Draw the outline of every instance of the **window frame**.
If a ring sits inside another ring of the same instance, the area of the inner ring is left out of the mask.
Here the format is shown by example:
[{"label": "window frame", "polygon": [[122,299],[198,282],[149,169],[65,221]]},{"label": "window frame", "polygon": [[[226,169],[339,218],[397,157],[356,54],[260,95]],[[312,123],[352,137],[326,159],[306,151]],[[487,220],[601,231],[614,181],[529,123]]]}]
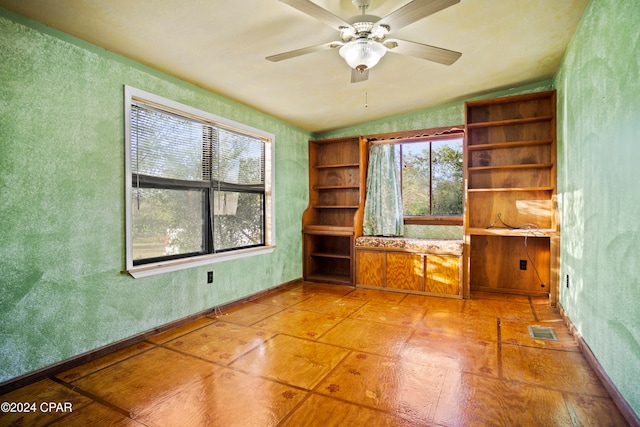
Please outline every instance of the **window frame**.
[{"label": "window frame", "polygon": [[[366,137],[369,143],[376,144],[384,143],[399,144],[426,142],[432,142],[462,139],[462,143],[463,161],[464,161],[466,138],[463,125],[435,128],[395,133],[390,133],[374,135],[370,135]],[[463,171],[462,185],[463,203],[461,215],[442,215],[404,216],[404,225],[435,225],[462,226],[464,223],[465,197],[464,176],[464,168]]]},{"label": "window frame", "polygon": [[[274,146],[275,138],[273,134],[166,98],[125,85],[124,90],[125,182],[125,272],[136,278],[211,264],[219,262],[271,253],[275,248],[275,198],[273,182],[275,177],[274,158]],[[217,252],[193,255],[175,259],[165,259],[137,265],[133,258],[133,215],[132,211],[133,193],[131,132],[132,128],[131,120],[132,104],[140,103],[169,113],[207,123],[228,130],[263,140],[265,144],[265,159],[264,224],[264,245],[238,249],[234,249]]]}]

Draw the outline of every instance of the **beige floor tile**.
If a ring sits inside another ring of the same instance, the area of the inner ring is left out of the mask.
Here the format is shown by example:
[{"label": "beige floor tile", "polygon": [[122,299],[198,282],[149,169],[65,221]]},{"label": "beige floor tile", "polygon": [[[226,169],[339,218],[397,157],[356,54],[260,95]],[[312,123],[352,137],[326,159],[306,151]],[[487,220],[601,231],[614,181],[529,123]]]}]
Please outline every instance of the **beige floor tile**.
[{"label": "beige floor tile", "polygon": [[557,427],[562,426],[573,427],[572,421],[560,392],[532,386],[527,384],[506,381],[470,374],[449,371],[438,404],[434,420],[438,425],[453,426],[542,426]]},{"label": "beige floor tile", "polygon": [[537,318],[539,322],[548,321],[563,321],[559,311],[557,307],[552,307],[548,305],[536,304],[532,304]]},{"label": "beige floor tile", "polygon": [[305,389],[310,390],[342,360],[349,351],[324,344],[290,336],[278,335],[260,347],[250,352],[234,362],[230,366],[250,373]]},{"label": "beige floor tile", "polygon": [[400,303],[406,296],[406,294],[395,292],[386,291],[369,289],[363,288],[356,288],[354,291],[348,294],[348,298],[352,298],[367,301],[387,303],[396,304]]},{"label": "beige floor tile", "polygon": [[294,308],[304,310],[327,314],[332,314],[338,317],[347,317],[356,311],[366,303],[366,301],[345,297],[326,294],[317,294],[297,304]]},{"label": "beige floor tile", "polygon": [[139,414],[139,420],[148,425],[167,427],[186,426],[209,426],[268,427],[275,426],[304,399],[307,393],[302,390],[230,369],[220,368],[204,381],[182,389],[175,396],[159,405],[147,408]]},{"label": "beige floor tile", "polygon": [[359,320],[365,320],[369,321],[408,327],[415,327],[422,319],[425,313],[425,309],[420,307],[406,306],[395,304],[372,302],[368,302],[349,317]]},{"label": "beige floor tile", "polygon": [[273,305],[281,307],[289,307],[307,299],[316,294],[315,292],[309,292],[297,289],[293,289],[291,290],[283,290],[270,293],[262,297],[252,301],[252,302],[256,303]]},{"label": "beige floor tile", "polygon": [[564,351],[526,347],[508,344],[503,344],[501,349],[503,361],[503,371],[505,379],[541,386],[563,391],[604,397],[608,395],[598,378],[588,365],[582,354],[571,351]]},{"label": "beige floor tile", "polygon": [[146,340],[156,344],[160,344],[166,342],[193,331],[208,325],[212,324],[215,320],[208,317],[203,318],[199,319],[182,326],[174,328],[170,330],[160,334],[153,336]]},{"label": "beige floor tile", "polygon": [[569,394],[565,396],[570,412],[573,416],[576,422],[575,424],[586,427],[615,427],[626,426],[627,422],[615,406],[611,399],[596,397]]},{"label": "beige floor tile", "polygon": [[225,310],[218,318],[220,320],[245,326],[249,326],[285,309],[285,307],[269,304],[264,304],[251,302],[247,302],[229,310]]},{"label": "beige floor tile", "polygon": [[412,328],[401,326],[371,322],[353,319],[345,319],[319,339],[319,341],[329,344],[354,350],[379,354],[389,356],[399,356],[403,350],[407,341],[413,332]]},{"label": "beige floor tile", "polygon": [[[501,321],[500,325],[501,337],[501,341],[504,343],[524,346],[562,350],[574,351],[579,352],[580,350],[574,338],[563,323],[559,322],[548,322],[544,323],[538,322],[523,323],[521,322]],[[552,327],[558,338],[558,341],[535,339],[530,336],[528,326]]]},{"label": "beige floor tile", "polygon": [[458,299],[440,297],[440,298],[414,294],[409,294],[398,304],[403,305],[414,306],[426,308],[428,312],[439,311],[444,311],[452,313],[461,313],[464,305],[464,300]]},{"label": "beige floor tile", "polygon": [[275,333],[256,328],[243,326],[225,322],[216,322],[216,323],[182,336],[165,344],[166,347],[204,359],[221,364],[227,365],[256,347],[263,345],[265,341],[273,337]]},{"label": "beige floor tile", "polygon": [[496,300],[475,300],[471,299],[466,301],[462,314],[486,316],[500,318],[504,320],[534,321],[535,319],[530,303],[525,303]]},{"label": "beige floor tile", "polygon": [[303,310],[298,310],[290,308],[278,313],[255,324],[254,326],[271,332],[285,334],[314,340],[321,336],[343,319],[331,314],[324,314]]},{"label": "beige floor tile", "polygon": [[304,287],[298,290],[305,294],[309,294],[313,295],[318,294],[324,294],[338,296],[344,296],[350,293],[355,289],[353,286],[341,285],[325,284],[321,283],[305,282]]},{"label": "beige floor tile", "polygon": [[81,408],[51,424],[56,426],[73,427],[100,426],[121,427],[145,427],[145,425],[132,419],[128,416],[101,404],[95,402]]},{"label": "beige floor tile", "polygon": [[325,396],[313,394],[282,424],[282,427],[343,427],[347,426],[388,427],[416,427],[422,425],[410,422],[389,414],[360,406],[337,401]]},{"label": "beige floor tile", "polygon": [[532,304],[537,305],[545,305],[551,307],[550,305],[550,301],[549,297],[541,296],[530,296],[529,298]]},{"label": "beige floor tile", "polygon": [[498,343],[491,341],[474,340],[463,338],[456,338],[426,333],[421,331],[416,333],[409,341],[402,355],[402,360],[410,361],[416,363],[438,366],[457,371],[497,377],[499,373],[498,366]]},{"label": "beige floor tile", "polygon": [[451,313],[444,311],[428,311],[419,326],[419,330],[423,331],[435,336],[442,336],[454,338],[464,338],[472,340],[497,341],[498,337],[498,319],[495,317],[480,315],[470,315],[455,313]]},{"label": "beige floor tile", "polygon": [[[494,300],[501,301],[522,303],[527,304],[529,303],[530,297],[521,295],[502,293],[493,292],[471,291],[471,299],[475,300],[479,299],[488,300]],[[546,300],[548,304],[548,297]]]},{"label": "beige floor tile", "polygon": [[[0,426],[44,426],[91,403],[90,399],[63,385],[49,379],[45,379],[1,396],[0,401],[3,405],[0,414]],[[56,406],[48,406],[51,402]]]},{"label": "beige floor tile", "polygon": [[137,419],[141,413],[151,411],[171,402],[179,394],[202,386],[215,371],[222,368],[194,357],[184,355],[161,347],[157,347],[134,357],[115,364],[98,372],[78,380],[74,385],[95,395],[131,414],[133,419]]},{"label": "beige floor tile", "polygon": [[391,411],[404,419],[412,422],[425,424],[431,421],[442,387],[446,371],[438,367],[421,365],[366,353],[352,353],[347,359],[322,382],[317,391],[328,396],[384,411]]},{"label": "beige floor tile", "polygon": [[71,382],[118,362],[129,358],[154,347],[155,345],[149,342],[140,342],[140,343],[130,346],[92,361],[82,365],[80,365],[56,375],[57,378],[67,382]]}]

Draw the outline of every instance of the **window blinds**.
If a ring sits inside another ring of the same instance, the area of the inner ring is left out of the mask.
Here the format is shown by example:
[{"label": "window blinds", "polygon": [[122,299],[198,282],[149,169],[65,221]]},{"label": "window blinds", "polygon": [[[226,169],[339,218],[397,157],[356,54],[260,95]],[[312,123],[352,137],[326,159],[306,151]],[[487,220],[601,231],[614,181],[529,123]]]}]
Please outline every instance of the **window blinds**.
[{"label": "window blinds", "polygon": [[134,186],[138,187],[142,181],[150,185],[158,181],[152,178],[162,178],[166,184],[172,182],[177,185],[184,181],[200,182],[219,190],[240,190],[258,192],[264,192],[265,184],[265,144],[262,139],[240,133],[202,121],[180,116],[145,105],[133,104],[131,111],[131,160]]}]

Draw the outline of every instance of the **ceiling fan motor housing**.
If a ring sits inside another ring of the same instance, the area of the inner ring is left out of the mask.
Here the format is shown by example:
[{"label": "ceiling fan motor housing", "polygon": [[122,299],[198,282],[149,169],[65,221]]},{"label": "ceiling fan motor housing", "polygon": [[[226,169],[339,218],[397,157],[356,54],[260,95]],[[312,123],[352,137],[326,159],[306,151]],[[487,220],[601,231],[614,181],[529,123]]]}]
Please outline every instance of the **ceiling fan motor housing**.
[{"label": "ceiling fan motor housing", "polygon": [[382,18],[372,15],[360,15],[352,18],[350,21],[351,27],[341,27],[341,39],[345,42],[364,37],[377,41],[383,41],[390,29],[387,25],[375,25]]}]

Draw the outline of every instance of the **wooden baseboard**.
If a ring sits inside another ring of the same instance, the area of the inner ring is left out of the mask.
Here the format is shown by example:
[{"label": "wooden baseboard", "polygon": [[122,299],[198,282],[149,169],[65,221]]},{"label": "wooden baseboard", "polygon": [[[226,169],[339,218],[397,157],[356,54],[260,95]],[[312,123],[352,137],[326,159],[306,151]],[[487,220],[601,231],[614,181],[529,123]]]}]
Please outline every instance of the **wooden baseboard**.
[{"label": "wooden baseboard", "polygon": [[589,347],[564,311],[563,307],[558,302],[558,308],[563,319],[572,334],[582,353],[591,367],[599,378],[615,404],[631,427],[640,427],[640,418],[631,407],[613,383]]},{"label": "wooden baseboard", "polygon": [[157,327],[153,329],[125,339],[104,346],[56,363],[0,383],[0,395],[4,394],[44,379],[52,377],[60,373],[78,366],[89,362],[114,352],[143,341],[153,336],[194,321],[212,314],[219,310],[224,311],[236,306],[262,297],[268,294],[297,284],[301,282],[303,278],[298,278],[271,288],[264,290],[241,299],[227,303],[221,306],[213,307],[200,312],[174,321]]},{"label": "wooden baseboard", "polygon": [[498,293],[504,294],[519,295],[536,297],[545,298],[549,298],[549,292],[542,292],[527,290],[523,290],[504,288],[477,286],[471,285],[470,289],[472,293],[473,292],[477,292]]}]

